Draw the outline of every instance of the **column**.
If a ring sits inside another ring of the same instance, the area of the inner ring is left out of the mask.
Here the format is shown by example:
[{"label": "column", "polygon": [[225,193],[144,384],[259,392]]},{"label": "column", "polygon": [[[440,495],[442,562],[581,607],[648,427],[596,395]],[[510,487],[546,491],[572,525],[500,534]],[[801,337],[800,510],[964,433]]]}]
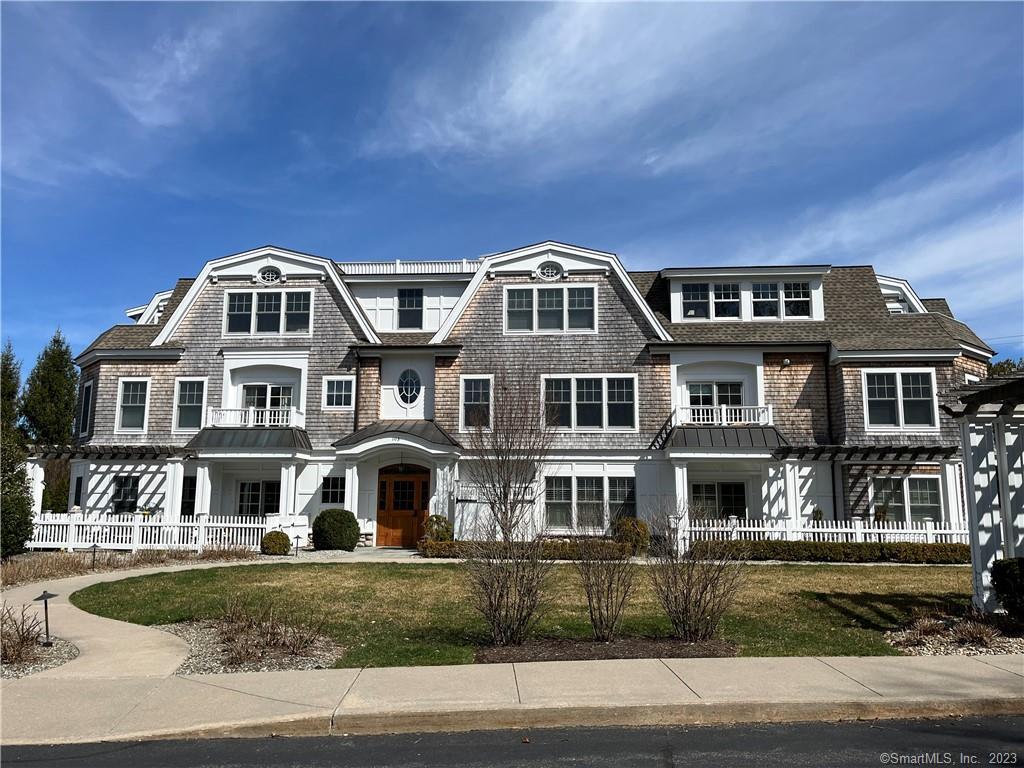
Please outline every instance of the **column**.
[{"label": "column", "polygon": [[32,515],[38,515],[42,510],[42,503],[44,483],[44,474],[45,460],[28,459],[26,462],[26,472],[29,482],[32,501]]},{"label": "column", "polygon": [[994,429],[996,468],[999,499],[999,508],[1003,534],[1003,553],[1005,558],[1013,558],[1017,556],[1016,549],[1016,538],[1014,528],[1014,512],[1010,504],[1011,499],[1009,477],[1009,462],[1007,448],[1007,425],[1005,417],[1001,415],[995,420]]},{"label": "column", "polygon": [[946,522],[951,526],[961,526],[965,524],[961,501],[960,484],[957,473],[957,462],[945,461],[941,463],[941,476],[940,480],[946,512]]},{"label": "column", "polygon": [[280,486],[280,494],[279,513],[282,523],[286,522],[290,524],[295,514],[296,466],[295,462],[285,462],[281,464]]},{"label": "column", "polygon": [[212,489],[211,472],[209,462],[203,461],[196,463],[196,493],[195,510],[196,516],[206,516],[210,515],[212,500]]},{"label": "column", "polygon": [[180,515],[183,487],[184,468],[181,458],[169,458],[165,465],[163,519],[168,522],[176,522],[180,521]]},{"label": "column", "polygon": [[795,540],[798,536],[797,531],[801,525],[799,479],[799,467],[796,461],[786,461],[784,465],[785,491],[786,508],[790,532],[788,539]]},{"label": "column", "polygon": [[[674,475],[675,487],[674,509],[669,513],[669,517],[673,519],[676,525],[677,545],[681,551],[686,551],[689,547],[690,534],[689,529],[690,524],[689,513],[689,492],[687,463],[683,461],[672,461]],[[669,520],[663,521],[655,521],[654,524],[671,524]]]}]

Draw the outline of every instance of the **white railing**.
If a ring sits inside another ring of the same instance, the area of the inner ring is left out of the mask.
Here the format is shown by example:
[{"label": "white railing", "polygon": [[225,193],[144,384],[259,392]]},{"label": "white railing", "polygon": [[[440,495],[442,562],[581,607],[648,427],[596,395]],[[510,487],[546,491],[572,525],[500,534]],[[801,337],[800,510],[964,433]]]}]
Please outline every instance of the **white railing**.
[{"label": "white railing", "polygon": [[860,519],[839,521],[801,521],[796,524],[791,519],[748,520],[736,518],[684,521],[678,533],[682,539],[691,541],[724,540],[758,541],[763,540],[841,542],[875,542],[884,543],[907,542],[934,543],[969,543],[969,532],[967,528],[943,522],[878,522]]},{"label": "white railing", "polygon": [[712,425],[716,426],[731,425],[773,425],[773,413],[771,405],[746,406],[680,406],[675,411],[676,425]]},{"label": "white railing", "polygon": [[211,408],[208,411],[207,425],[214,427],[304,427],[304,413],[293,407],[289,408]]},{"label": "white railing", "polygon": [[165,521],[158,515],[126,514],[122,515],[70,513],[41,513],[34,518],[33,538],[28,542],[29,549],[88,549],[95,545],[100,549],[137,551],[144,549],[203,551],[208,548],[240,548],[259,550],[262,537],[271,527],[267,518],[244,516],[219,516],[203,515],[177,521]]},{"label": "white railing", "polygon": [[405,261],[398,259],[393,261],[381,262],[350,262],[337,264],[345,275],[409,275],[474,273],[479,269],[481,262],[476,259],[420,261]]}]

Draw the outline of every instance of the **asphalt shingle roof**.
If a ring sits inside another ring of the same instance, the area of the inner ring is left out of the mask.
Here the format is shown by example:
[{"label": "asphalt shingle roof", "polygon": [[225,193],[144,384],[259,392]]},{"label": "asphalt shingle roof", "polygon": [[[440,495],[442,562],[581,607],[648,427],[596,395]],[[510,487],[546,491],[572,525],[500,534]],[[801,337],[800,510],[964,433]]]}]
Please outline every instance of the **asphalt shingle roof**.
[{"label": "asphalt shingle roof", "polygon": [[890,314],[880,291],[874,271],[870,266],[858,267],[834,267],[822,278],[826,320],[818,321],[715,323],[670,323],[669,282],[656,272],[634,272],[629,274],[660,320],[677,342],[696,344],[833,344],[839,351],[923,349],[954,349],[960,341],[988,350],[989,346],[961,322],[937,313],[897,315]]},{"label": "asphalt shingle roof", "polygon": [[[82,352],[79,357],[96,350],[120,350],[143,349],[150,347],[170,317],[177,308],[194,282],[194,278],[181,278],[177,282],[165,306],[158,323],[141,325],[137,324],[118,324],[105,331]],[[177,344],[162,345],[167,348],[177,348]]]}]

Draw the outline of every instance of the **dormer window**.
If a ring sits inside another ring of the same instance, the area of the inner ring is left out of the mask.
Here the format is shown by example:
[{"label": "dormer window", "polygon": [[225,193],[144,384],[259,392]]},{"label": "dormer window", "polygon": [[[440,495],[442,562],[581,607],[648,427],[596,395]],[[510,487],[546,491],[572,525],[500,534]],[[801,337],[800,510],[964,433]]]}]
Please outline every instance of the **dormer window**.
[{"label": "dormer window", "polygon": [[683,284],[682,290],[683,318],[690,319],[706,318],[710,317],[709,308],[709,286],[705,283],[697,284]]},{"label": "dormer window", "polygon": [[556,287],[505,288],[505,332],[510,334],[517,333],[588,333],[596,330],[597,294],[595,285],[569,284]]},{"label": "dormer window", "polygon": [[758,318],[779,318],[779,296],[778,285],[774,283],[754,283],[752,287],[752,297],[753,317]]},{"label": "dormer window", "polygon": [[423,289],[398,289],[398,330],[421,330],[423,326]]},{"label": "dormer window", "polygon": [[226,293],[225,320],[224,331],[226,335],[309,335],[311,327],[312,293],[308,291],[261,290],[257,291],[231,291]]},{"label": "dormer window", "polygon": [[716,318],[740,318],[740,289],[738,284],[734,283],[728,284],[714,284],[714,310]]},{"label": "dormer window", "polygon": [[806,282],[786,282],[784,286],[784,305],[786,317],[811,317],[811,297],[810,284]]},{"label": "dormer window", "polygon": [[828,270],[812,267],[798,271],[785,268],[752,268],[746,275],[740,268],[664,270],[662,274],[670,280],[670,316],[673,323],[698,322],[744,322],[824,320],[823,279],[817,273],[825,274]]}]

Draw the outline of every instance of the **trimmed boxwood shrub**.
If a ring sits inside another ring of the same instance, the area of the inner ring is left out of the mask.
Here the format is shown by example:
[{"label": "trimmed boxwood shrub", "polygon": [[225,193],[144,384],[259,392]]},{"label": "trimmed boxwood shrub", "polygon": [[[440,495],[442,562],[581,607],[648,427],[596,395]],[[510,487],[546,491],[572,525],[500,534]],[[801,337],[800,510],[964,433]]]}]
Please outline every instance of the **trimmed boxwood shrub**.
[{"label": "trimmed boxwood shrub", "polygon": [[268,532],[264,535],[261,541],[261,553],[264,555],[288,555],[291,549],[291,543],[287,534],[282,531],[277,530]]},{"label": "trimmed boxwood shrub", "polygon": [[993,563],[991,571],[992,586],[1000,602],[1011,618],[1020,621],[1024,621],[1024,557],[1017,557],[998,560]]},{"label": "trimmed boxwood shrub", "polygon": [[969,545],[954,543],[932,543],[900,542],[888,543],[866,542],[764,541],[702,541],[693,543],[696,554],[726,551],[747,560],[809,561],[814,562],[892,562],[910,564],[961,564],[970,562]]},{"label": "trimmed boxwood shrub", "polygon": [[342,550],[353,551],[358,543],[360,536],[359,524],[353,514],[349,510],[335,508],[324,510],[314,519],[312,530],[312,541],[315,550]]},{"label": "trimmed boxwood shrub", "polygon": [[[467,555],[469,542],[463,541],[433,541],[425,539],[418,544],[418,550],[422,556],[433,558],[461,558]],[[550,539],[543,542],[543,554],[545,558],[555,560],[571,560],[577,558],[577,548],[570,539]],[[609,558],[620,558],[629,553],[628,547],[610,539],[600,539],[601,547],[605,549]]]},{"label": "trimmed boxwood shrub", "polygon": [[637,556],[646,554],[650,546],[651,537],[649,527],[645,522],[634,517],[623,516],[615,519],[611,527],[611,533],[614,540],[628,547],[631,554]]},{"label": "trimmed boxwood shrub", "polygon": [[424,527],[424,535],[426,540],[437,542],[450,542],[454,540],[454,530],[452,524],[446,517],[439,515],[431,515],[426,519]]}]

